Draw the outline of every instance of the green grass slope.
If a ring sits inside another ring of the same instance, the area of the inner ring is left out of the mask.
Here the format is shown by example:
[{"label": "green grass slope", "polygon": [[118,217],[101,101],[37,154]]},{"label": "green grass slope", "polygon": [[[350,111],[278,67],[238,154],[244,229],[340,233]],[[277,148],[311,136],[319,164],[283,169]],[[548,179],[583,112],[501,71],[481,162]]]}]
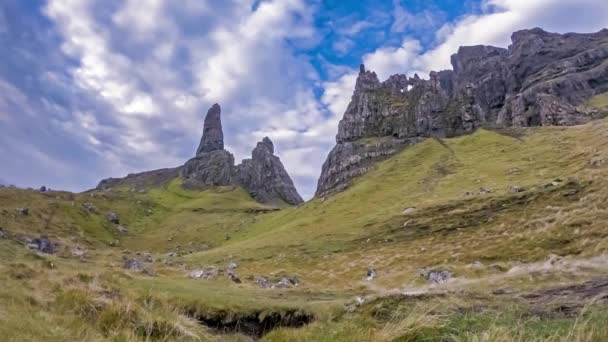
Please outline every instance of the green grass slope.
[{"label": "green grass slope", "polygon": [[[471,135],[446,140],[428,139],[381,163],[345,191],[325,199],[315,199],[303,205],[279,210],[255,203],[242,189],[230,187],[201,192],[183,190],[178,179],[143,192],[118,189],[77,194],[0,188],[0,283],[0,333],[7,341],[63,340],[118,341],[161,340],[246,341],[252,338],[235,332],[234,326],[279,317],[285,323],[298,314],[314,315],[314,322],[302,328],[276,328],[261,339],[271,341],[406,341],[410,340],[501,341],[603,341],[608,335],[605,322],[608,267],[605,256],[608,248],[608,120],[599,120],[583,126],[530,128],[499,131],[480,130]],[[231,261],[237,262],[241,285],[224,277],[208,280],[187,279],[188,270],[210,266],[225,267]],[[290,289],[261,289],[254,283],[257,276],[296,275],[302,284]],[[123,261],[147,252],[152,254],[155,276],[123,270]],[[26,240],[44,235],[61,244],[55,255],[36,254],[23,247]],[[449,270],[456,278],[447,284],[430,285],[418,273],[424,267]],[[128,233],[121,235],[105,215],[116,211]],[[226,335],[203,325],[198,320],[220,322],[230,329]],[[364,280],[369,267],[379,272],[377,280]],[[86,257],[74,256],[74,248],[86,249]],[[29,208],[28,216],[16,211],[24,207]]]}]

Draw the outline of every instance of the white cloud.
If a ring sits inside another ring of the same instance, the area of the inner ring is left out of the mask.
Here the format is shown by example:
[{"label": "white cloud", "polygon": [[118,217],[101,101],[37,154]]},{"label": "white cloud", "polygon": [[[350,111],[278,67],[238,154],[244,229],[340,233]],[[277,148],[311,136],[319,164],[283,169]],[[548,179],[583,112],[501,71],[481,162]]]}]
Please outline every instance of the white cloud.
[{"label": "white cloud", "polygon": [[424,10],[418,13],[413,13],[409,11],[403,6],[401,6],[401,0],[393,0],[393,23],[390,30],[394,32],[419,31],[428,30],[434,28],[440,22],[443,13],[437,9],[429,10]]}]

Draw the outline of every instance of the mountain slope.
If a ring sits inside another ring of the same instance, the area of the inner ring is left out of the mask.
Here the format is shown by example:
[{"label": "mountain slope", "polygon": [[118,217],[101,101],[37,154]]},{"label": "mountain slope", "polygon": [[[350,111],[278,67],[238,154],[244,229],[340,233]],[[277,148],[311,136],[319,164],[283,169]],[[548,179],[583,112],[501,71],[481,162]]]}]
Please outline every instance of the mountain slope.
[{"label": "mountain slope", "polygon": [[515,32],[512,36],[512,44],[506,49],[489,46],[462,46],[451,59],[453,69],[430,73],[428,80],[396,74],[381,83],[375,73],[361,66],[352,98],[339,125],[335,146],[329,154],[323,166],[316,193],[317,197],[324,197],[347,188],[353,179],[367,172],[370,166],[427,137],[452,137],[470,133],[479,128],[577,125],[606,115],[584,105],[589,98],[608,91],[608,30],[587,34],[554,34],[538,28]]},{"label": "mountain slope", "polygon": [[[600,120],[582,126],[523,128],[501,131],[480,130],[471,135],[447,139],[428,139],[375,166],[347,190],[324,200],[316,199],[300,207],[278,210],[257,203],[238,187],[224,187],[203,191],[183,190],[179,179],[139,192],[120,188],[79,194],[0,188],[0,222],[4,238],[0,239],[1,300],[11,312],[0,311],[4,318],[0,331],[10,341],[46,336],[50,340],[83,339],[170,340],[248,340],[243,334],[258,336],[263,330],[267,341],[307,340],[386,341],[390,330],[429,339],[441,339],[454,334],[461,341],[491,333],[514,338],[516,332],[528,340],[551,334],[604,337],[605,304],[590,302],[606,288],[599,282],[608,272],[604,256],[608,249],[608,232],[603,224],[607,219],[608,121]],[[221,269],[236,261],[240,285],[222,276],[207,280],[187,279],[191,270],[214,265]],[[34,253],[22,245],[41,234],[60,244],[55,254]],[[285,275],[299,277],[300,285],[287,289],[260,288],[256,280],[262,275],[274,280]],[[451,272],[453,279],[445,284],[430,284],[419,273],[424,268]],[[125,260],[140,259],[149,252],[154,262],[144,264],[153,269],[143,273],[124,269]],[[105,216],[114,210],[128,232],[122,233]],[[580,329],[574,323],[582,305],[588,305]],[[427,328],[412,332],[406,328],[413,321]],[[373,268],[378,278],[366,281],[368,268]],[[237,328],[239,320],[250,322],[250,330]],[[557,307],[568,308],[573,315],[555,312]],[[516,318],[534,311],[529,321]],[[316,322],[299,329],[293,328],[311,320]],[[576,285],[579,290],[554,290]],[[220,330],[232,334],[212,336]],[[27,215],[16,209],[28,207]]]}]

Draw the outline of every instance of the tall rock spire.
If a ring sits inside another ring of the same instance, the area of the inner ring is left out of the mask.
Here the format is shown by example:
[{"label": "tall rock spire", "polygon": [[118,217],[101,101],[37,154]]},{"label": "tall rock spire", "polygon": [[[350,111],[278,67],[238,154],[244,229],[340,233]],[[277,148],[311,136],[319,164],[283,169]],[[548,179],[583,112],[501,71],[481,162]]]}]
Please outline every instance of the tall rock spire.
[{"label": "tall rock spire", "polygon": [[197,156],[203,153],[215,151],[224,149],[223,134],[221,120],[221,107],[216,103],[209,110],[205,118],[203,134],[200,144],[197,150]]}]

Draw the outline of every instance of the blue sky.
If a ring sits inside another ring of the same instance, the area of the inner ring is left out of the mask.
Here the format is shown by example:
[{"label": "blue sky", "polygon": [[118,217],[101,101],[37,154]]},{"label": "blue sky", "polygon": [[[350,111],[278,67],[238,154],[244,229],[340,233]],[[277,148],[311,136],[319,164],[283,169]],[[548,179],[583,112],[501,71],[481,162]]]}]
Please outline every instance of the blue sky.
[{"label": "blue sky", "polygon": [[381,1],[229,0],[4,0],[0,1],[0,143],[0,181],[25,186],[41,186],[79,191],[94,187],[101,178],[182,164],[194,154],[202,129],[202,117],[215,101],[222,105],[226,144],[238,161],[249,156],[257,141],[267,135],[275,142],[276,150],[304,198],[312,196],[324,159],[334,143],[337,125],[351,96],[359,64],[363,62],[383,79],[395,73],[419,74],[423,77],[431,70],[449,68],[449,57],[460,45],[487,44],[507,47],[512,31],[539,26],[553,32],[594,32],[608,26],[608,2],[604,0],[385,0]]}]

